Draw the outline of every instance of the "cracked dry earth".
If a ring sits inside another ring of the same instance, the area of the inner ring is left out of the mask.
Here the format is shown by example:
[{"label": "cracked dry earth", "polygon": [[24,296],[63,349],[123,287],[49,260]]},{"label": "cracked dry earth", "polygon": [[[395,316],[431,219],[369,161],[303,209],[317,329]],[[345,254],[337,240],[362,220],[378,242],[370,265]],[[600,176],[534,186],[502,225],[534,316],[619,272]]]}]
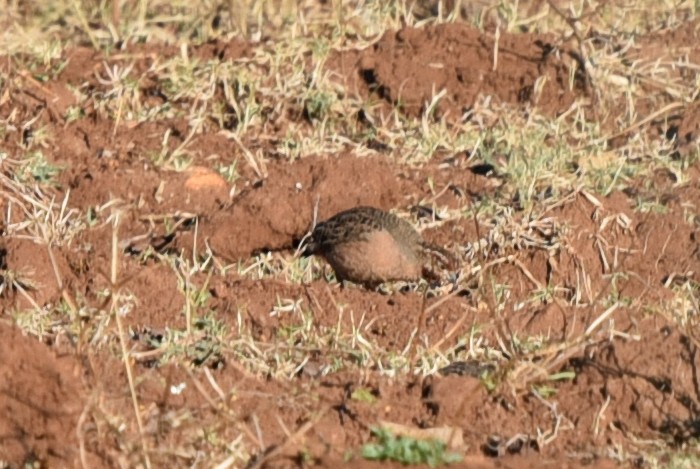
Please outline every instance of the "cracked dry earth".
[{"label": "cracked dry earth", "polygon": [[[207,285],[208,307],[233,341],[238,330],[248,330],[258,347],[292,357],[299,366],[290,379],[275,379],[272,359],[265,370],[251,371],[223,348],[194,367],[174,361],[162,363],[154,345],[172,330],[186,327],[181,279],[171,265],[142,255],[149,250],[163,254],[184,252],[185,259],[206,243],[222,264],[243,262],[262,252],[286,260],[312,224],[316,202],[319,220],[358,204],[404,210],[433,195],[425,181],[430,179],[437,188],[448,187],[433,202],[453,209],[498,193],[501,179],[472,170],[465,154],[443,154],[420,166],[399,164],[384,154],[382,141],[372,154],[358,157],[350,150],[289,160],[273,154],[271,142],[252,137],[244,143],[252,150],[271,148],[262,179],[244,160],[240,146],[221,132],[205,128],[188,142],[193,162],[188,171],[169,171],[151,163],[146,155],[159,152],[168,131],[167,149],[175,149],[188,138],[188,122],[177,118],[116,124],[85,103],[76,103],[71,86],[99,92],[103,57],[88,49],[72,47],[62,54],[67,66],[54,79],[42,84],[22,77],[11,58],[0,59],[0,69],[22,83],[0,101],[0,118],[23,122],[37,115],[36,125],[61,136],[41,151],[61,169],[52,192],[60,202],[70,189],[69,207],[85,213],[118,198],[125,207],[121,221],[119,271],[137,306],[124,318],[145,434],[156,467],[184,467],[195,463],[205,433],[226,442],[241,441],[254,457],[269,454],[265,467],[393,466],[345,457],[370,439],[369,429],[381,420],[413,427],[451,427],[463,431],[463,465],[474,468],[613,467],[615,452],[642,453],[646,441],[662,440],[678,446],[697,437],[700,390],[697,374],[697,337],[665,313],[675,300],[672,287],[700,270],[697,220],[687,220],[687,208],[700,204],[698,165],[688,168],[690,183],[676,187],[668,174],[659,174],[656,186],[663,193],[664,213],[635,213],[630,194],[615,192],[608,196],[573,194],[550,210],[548,224],[560,231],[563,248],[553,251],[524,247],[513,251],[511,261],[490,265],[489,276],[510,287],[504,317],[495,317],[491,304],[475,304],[469,294],[427,299],[428,313],[421,328],[426,342],[446,350],[478,324],[485,344],[496,349],[505,328],[517,337],[549,337],[552,342],[580,336],[604,310],[569,306],[569,301],[531,301],[535,287],[555,283],[585,304],[612,293],[627,299],[607,314],[614,319],[615,336],[572,347],[554,371],[573,370],[576,378],[551,383],[557,393],[545,401],[520,388],[492,394],[480,379],[463,373],[383,377],[377,369],[349,368],[326,374],[317,372],[346,352],[275,344],[281,329],[301,327],[298,314],[271,314],[283,299],[301,299],[316,331],[337,328],[344,336],[359,327],[364,338],[384,350],[402,350],[408,345],[421,317],[422,297],[414,292],[386,294],[355,288],[340,289],[320,276],[307,285],[272,276],[259,279],[230,270],[225,276],[194,273],[193,285]],[[103,324],[112,337],[98,347],[76,350],[77,339],[55,324],[39,339],[22,334],[6,314],[0,326],[0,458],[14,468],[35,462],[43,467],[126,467],[140,463],[140,439],[113,322]],[[461,24],[389,32],[368,49],[335,53],[325,65],[350,92],[390,108],[400,101],[407,116],[420,116],[434,89],[448,90],[436,112],[448,120],[462,115],[484,93],[513,106],[536,106],[543,114],[558,115],[587,92],[584,80],[575,75],[573,88],[566,86],[574,53],[546,54],[550,38],[533,34],[502,35],[499,70],[492,71],[492,37]],[[8,236],[0,239],[0,268],[27,273],[27,296],[15,291],[0,298],[3,311],[22,311],[62,301],[53,270],[60,271],[65,288],[87,305],[103,305],[111,259],[112,225],[100,222],[78,232],[70,244],[53,247],[55,270],[47,247],[29,239]],[[145,106],[160,105],[166,99],[148,68],[156,60],[180,53],[169,46],[138,45],[106,60],[108,64],[134,63]],[[445,246],[465,246],[488,230],[463,219],[425,228],[424,237]],[[233,42],[190,47],[191,57],[237,61],[254,55],[256,44]],[[700,118],[695,105],[672,117],[681,150],[697,140]],[[667,51],[685,43],[699,28],[693,23],[685,36],[643,39]],[[236,191],[214,171],[215,165],[240,160]],[[9,156],[20,151],[23,139],[9,132],[0,143]],[[520,371],[507,361],[499,363],[499,373],[533,373],[538,364]],[[68,123],[61,116],[73,105],[85,106],[81,117]],[[541,95],[535,92],[535,80],[549,76]],[[359,389],[368,390],[373,399],[354,399]],[[173,230],[161,222],[164,215],[172,215]],[[171,386],[184,383],[184,392],[172,393]],[[0,199],[5,214],[10,200]],[[285,121],[270,124],[283,130]]]}]

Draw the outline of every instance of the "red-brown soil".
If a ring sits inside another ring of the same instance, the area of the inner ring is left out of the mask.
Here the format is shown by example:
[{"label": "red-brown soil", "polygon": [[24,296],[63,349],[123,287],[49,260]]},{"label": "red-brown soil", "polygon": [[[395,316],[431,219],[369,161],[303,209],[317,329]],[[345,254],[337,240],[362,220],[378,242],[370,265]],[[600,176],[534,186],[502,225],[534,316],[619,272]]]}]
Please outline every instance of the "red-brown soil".
[{"label": "red-brown soil", "polygon": [[[83,370],[78,360],[72,354],[59,356],[48,347],[32,338],[23,336],[18,328],[2,323],[0,327],[0,345],[3,359],[0,365],[0,406],[3,417],[0,421],[0,446],[5,463],[63,467],[78,466],[81,458],[78,440],[83,430],[81,416],[89,405],[89,393],[82,380]],[[83,451],[83,461],[89,464],[96,464],[100,460],[88,451]]]},{"label": "red-brown soil", "polygon": [[[419,325],[424,298],[413,290],[388,294],[332,284],[320,277],[308,282],[290,282],[281,275],[255,280],[230,268],[225,275],[192,272],[192,285],[206,285],[207,305],[231,342],[240,339],[238,331],[250,331],[250,353],[237,356],[225,342],[202,357],[188,354],[188,362],[159,365],[159,344],[170,329],[185,329],[183,267],[157,258],[158,254],[206,255],[206,245],[221,264],[245,263],[268,251],[274,262],[289,261],[298,242],[310,228],[316,203],[321,220],[342,209],[365,204],[406,211],[433,198],[428,179],[442,195],[432,201],[443,207],[463,207],[499,192],[494,178],[469,172],[465,155],[448,155],[449,161],[415,167],[404,165],[380,153],[359,157],[348,151],[293,160],[270,158],[261,174],[245,163],[240,146],[212,126],[195,135],[187,147],[195,168],[182,172],[156,165],[150,156],[163,150],[163,134],[169,132],[166,149],[171,152],[186,140],[189,129],[186,119],[164,118],[143,123],[116,121],[96,110],[91,99],[78,103],[69,88],[79,86],[90,96],[104,89],[94,74],[104,72],[102,55],[80,48],[66,51],[67,66],[44,85],[24,74],[21,60],[2,59],[0,69],[17,80],[0,99],[0,118],[20,123],[38,115],[35,128],[45,127],[56,139],[41,146],[46,159],[63,168],[49,192],[81,212],[94,211],[96,220],[67,244],[52,247],[55,268],[46,245],[33,239],[0,238],[0,271],[21,272],[24,291],[7,286],[0,300],[4,320],[0,328],[0,466],[84,467],[133,467],[140,464],[144,440],[155,468],[194,466],[214,435],[226,444],[237,439],[268,467],[337,466],[386,467],[354,456],[379,420],[420,428],[446,426],[464,431],[464,466],[481,468],[550,467],[612,467],[618,453],[642,454],[644,440],[664,440],[679,447],[698,437],[698,334],[667,316],[675,283],[700,271],[698,222],[687,221],[686,207],[700,205],[700,183],[696,166],[683,186],[668,185],[664,214],[634,212],[630,197],[618,191],[596,203],[579,193],[549,212],[549,224],[564,233],[559,251],[493,244],[483,275],[493,283],[480,285],[496,298],[496,284],[508,284],[510,295],[498,312],[494,301],[475,302],[469,292],[446,299],[427,298],[429,313]],[[367,50],[339,53],[327,64],[359,95],[399,106],[406,116],[421,116],[436,89],[448,89],[436,112],[456,120],[485,96],[548,115],[558,115],[589,91],[578,73],[570,87],[567,72],[577,61],[566,47],[552,54],[552,38],[528,34],[500,34],[497,68],[493,59],[495,38],[459,23],[424,29],[407,28],[386,34]],[[410,346],[418,327],[422,340],[445,352],[478,325],[484,345],[501,356],[494,378],[502,384],[492,393],[479,378],[456,374],[381,376],[377,365],[321,374],[352,351],[280,341],[280,331],[304,326],[297,312],[270,313],[285,299],[300,299],[315,331],[332,330],[345,338],[357,331],[387,358]],[[139,434],[114,322],[104,311],[113,252],[109,202],[121,207],[118,287],[132,295],[133,305],[124,320],[144,433]],[[38,338],[24,336],[9,318],[21,325],[33,307],[60,304],[66,294],[90,307],[78,322],[97,336],[98,325],[113,338],[88,346],[81,334],[63,328],[72,313],[68,311]],[[140,85],[147,106],[163,103],[157,76],[147,71],[154,62],[179,53],[177,48],[141,45],[109,59],[108,64],[133,63],[144,75]],[[462,219],[426,229],[425,238],[453,249],[465,246],[488,228]],[[588,305],[606,297],[619,302],[609,336],[574,342],[604,310]],[[696,104],[678,112],[678,150],[697,147],[700,117]],[[204,45],[191,51],[193,57],[233,60],[251,55],[257,45],[237,43]],[[527,356],[525,348],[502,342],[536,336],[570,343],[568,355],[539,351]],[[233,185],[218,176],[213,164],[239,162],[240,179]],[[26,145],[18,131],[6,133],[0,143],[10,156]],[[244,364],[257,353],[266,355],[268,369],[251,372]],[[548,299],[532,300],[532,292],[550,284],[561,288]],[[545,383],[557,391],[544,401],[529,391]],[[548,383],[547,374],[575,370],[575,379]],[[298,367],[284,370],[273,359],[275,349]],[[84,116],[68,123],[61,116],[77,104]],[[371,402],[352,398],[357,389],[370,390]],[[533,92],[540,77],[548,77],[540,96]],[[197,330],[202,348],[214,340]],[[677,39],[667,36],[658,46],[665,49]],[[183,393],[172,393],[170,387],[185,384]],[[265,146],[249,136],[248,147]],[[272,378],[283,370],[290,379]],[[520,435],[510,446],[498,445]],[[5,214],[9,201],[0,199]],[[500,256],[508,261],[488,264]]]},{"label": "red-brown soil", "polygon": [[[438,117],[447,116],[453,120],[458,120],[473,107],[478,97],[491,97],[501,102],[531,106],[546,114],[556,114],[566,111],[577,96],[586,93],[584,75],[578,73],[573,83],[568,81],[569,68],[576,70],[576,53],[572,50],[558,50],[553,37],[530,34],[485,34],[460,24],[445,24],[424,30],[407,27],[397,32],[388,32],[372,47],[359,52],[349,52],[337,57],[339,76],[349,79],[351,88],[365,95],[371,93],[397,107],[408,115],[419,116],[424,113],[438,91],[445,89],[446,93],[439,101],[435,110]],[[536,93],[535,86],[539,79],[545,85]]]}]

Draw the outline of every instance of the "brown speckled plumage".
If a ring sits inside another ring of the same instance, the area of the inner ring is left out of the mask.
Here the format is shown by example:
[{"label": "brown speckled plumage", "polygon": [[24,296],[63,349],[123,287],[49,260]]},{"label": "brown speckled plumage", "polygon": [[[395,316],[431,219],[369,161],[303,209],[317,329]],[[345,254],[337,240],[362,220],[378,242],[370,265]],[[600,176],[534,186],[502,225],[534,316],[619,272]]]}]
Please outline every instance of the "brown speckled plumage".
[{"label": "brown speckled plumage", "polygon": [[358,207],[338,213],[315,227],[305,253],[319,255],[326,259],[334,270],[339,281],[346,280],[370,286],[393,280],[418,280],[423,276],[427,245],[410,223],[394,215],[372,207]]}]

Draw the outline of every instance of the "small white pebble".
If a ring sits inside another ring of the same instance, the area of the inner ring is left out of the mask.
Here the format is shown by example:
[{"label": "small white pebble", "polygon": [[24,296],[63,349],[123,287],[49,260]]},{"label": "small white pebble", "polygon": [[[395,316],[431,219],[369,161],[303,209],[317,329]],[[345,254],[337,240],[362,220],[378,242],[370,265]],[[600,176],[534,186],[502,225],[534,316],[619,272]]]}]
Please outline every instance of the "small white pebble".
[{"label": "small white pebble", "polygon": [[170,389],[171,394],[176,395],[178,395],[182,393],[186,387],[186,382],[179,383],[181,384],[171,386]]},{"label": "small white pebble", "polygon": [[121,305],[118,309],[118,313],[121,317],[125,317],[126,316],[130,313],[133,308],[133,304],[128,303]]}]

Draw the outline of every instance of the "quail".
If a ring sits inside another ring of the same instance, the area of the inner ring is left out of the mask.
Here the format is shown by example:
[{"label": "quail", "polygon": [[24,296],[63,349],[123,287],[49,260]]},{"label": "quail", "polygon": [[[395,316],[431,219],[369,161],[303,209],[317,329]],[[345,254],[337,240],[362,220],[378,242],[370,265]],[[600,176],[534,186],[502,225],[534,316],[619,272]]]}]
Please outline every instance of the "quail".
[{"label": "quail", "polygon": [[373,287],[385,282],[399,280],[415,281],[431,273],[425,266],[431,250],[449,256],[445,251],[425,242],[421,236],[410,223],[392,214],[373,207],[362,206],[343,211],[320,223],[314,228],[304,253],[306,255],[318,255],[324,258],[333,269],[339,282],[349,281]]}]

